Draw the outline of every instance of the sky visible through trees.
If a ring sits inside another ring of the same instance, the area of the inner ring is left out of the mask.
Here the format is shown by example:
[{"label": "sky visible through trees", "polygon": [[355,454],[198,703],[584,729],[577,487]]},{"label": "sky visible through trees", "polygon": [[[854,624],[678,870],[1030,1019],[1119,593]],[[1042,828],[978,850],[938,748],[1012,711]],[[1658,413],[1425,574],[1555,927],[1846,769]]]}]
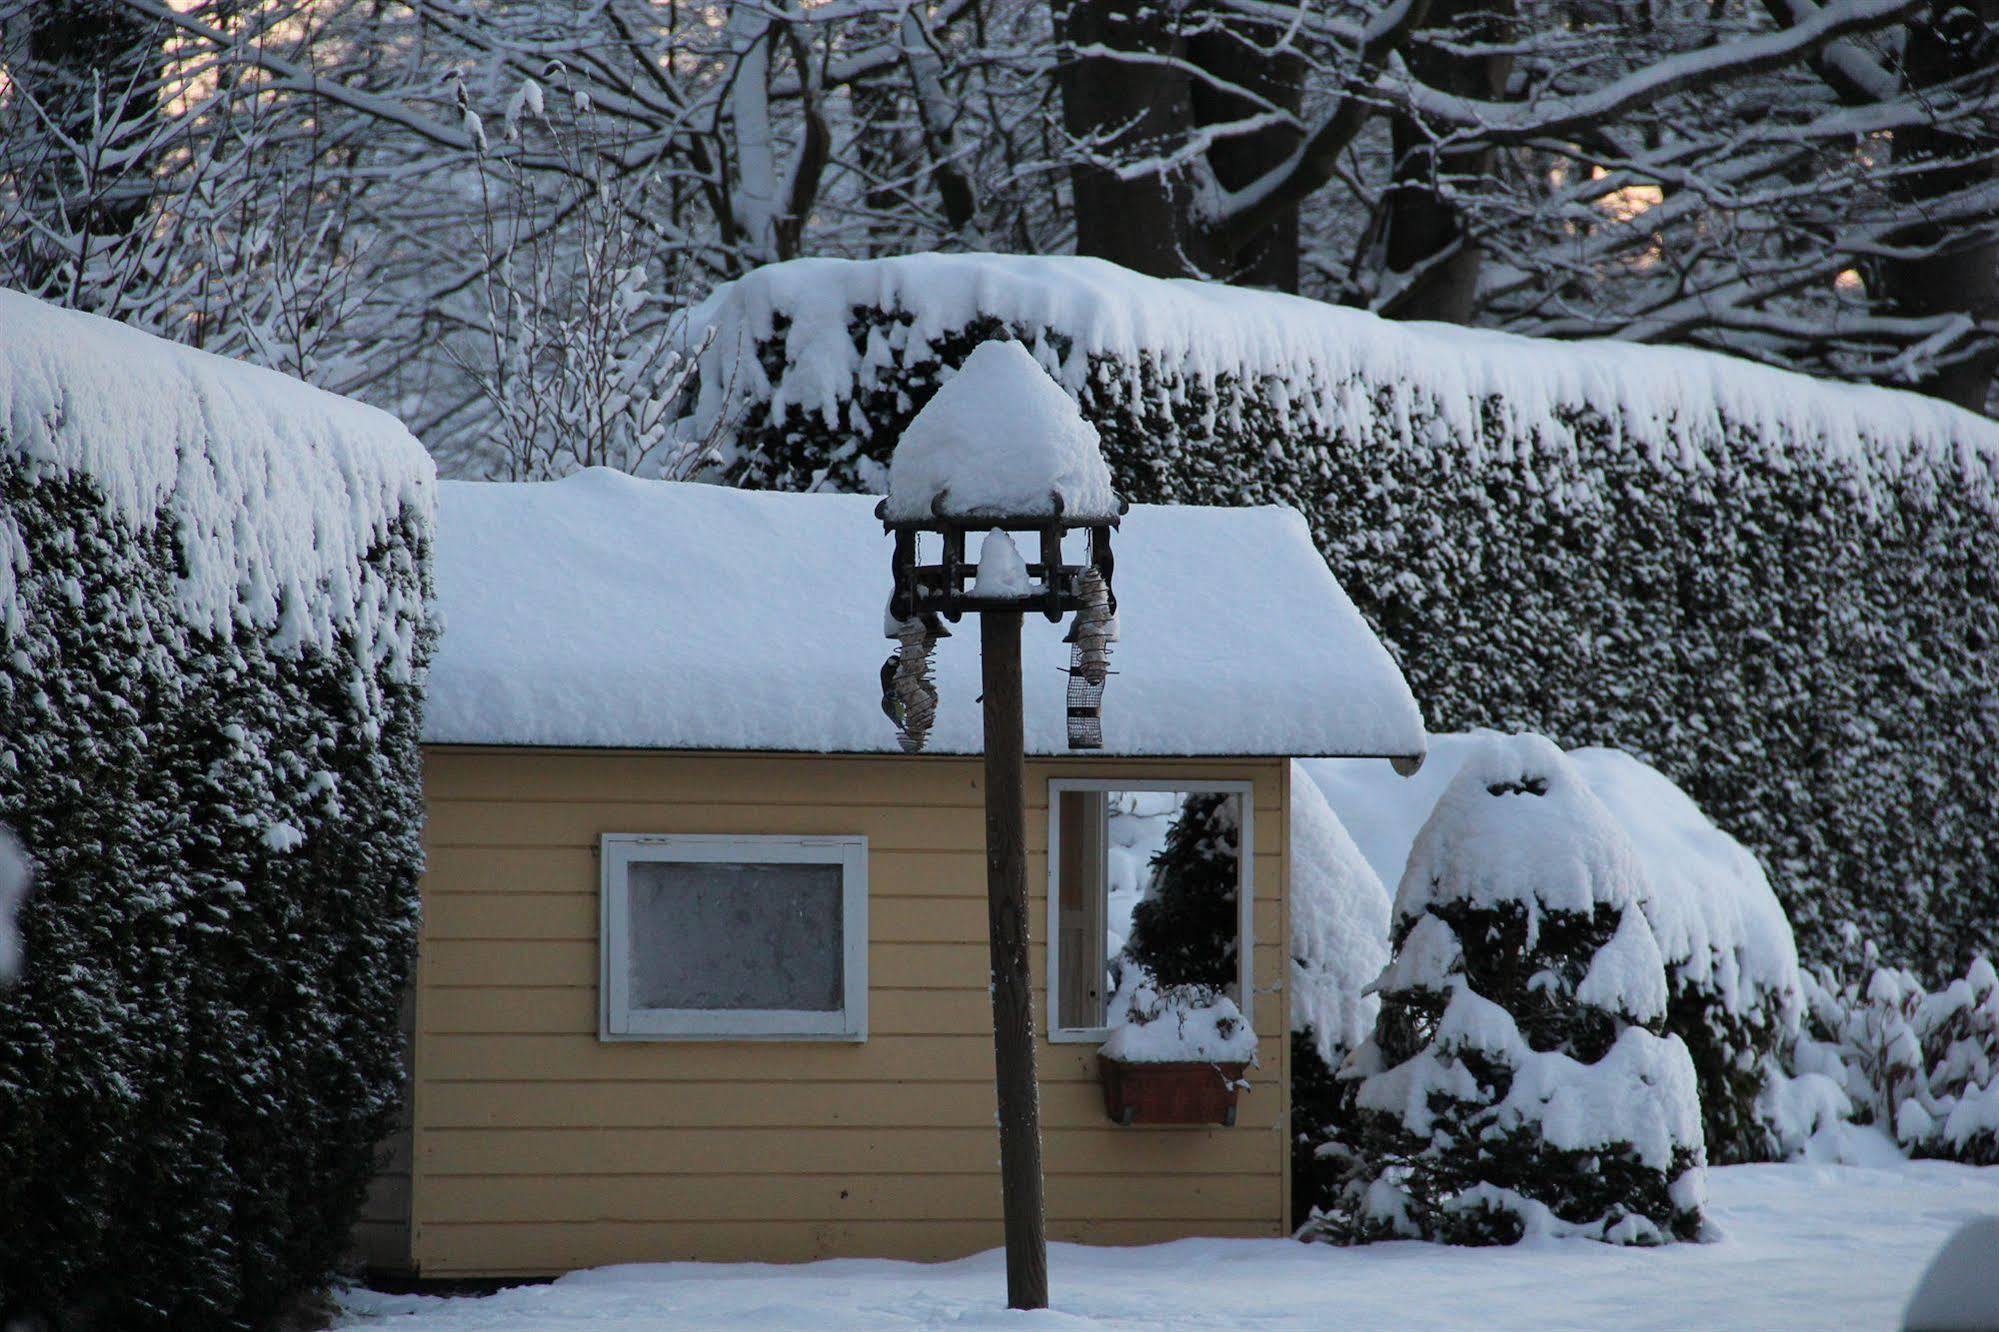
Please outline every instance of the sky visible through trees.
[{"label": "sky visible through trees", "polygon": [[453,473],[546,476],[594,463],[658,472],[689,349],[672,345],[671,311],[758,264],[806,256],[865,257],[933,249],[1100,255],[1143,272],[1271,286],[1400,318],[1449,320],[1553,337],[1691,343],[1820,374],[1900,385],[1987,410],[1999,350],[1999,0],[1388,0],[1195,0],[1168,6],[1121,0],[821,0],[817,3],[492,0],[0,0],[0,282],[298,375],[400,413]]}]

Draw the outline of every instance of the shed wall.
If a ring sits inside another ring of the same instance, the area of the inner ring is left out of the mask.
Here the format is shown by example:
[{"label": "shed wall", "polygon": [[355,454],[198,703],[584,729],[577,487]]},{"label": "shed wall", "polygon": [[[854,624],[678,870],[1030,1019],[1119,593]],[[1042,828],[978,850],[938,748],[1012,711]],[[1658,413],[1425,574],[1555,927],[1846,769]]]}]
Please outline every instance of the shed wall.
[{"label": "shed wall", "polygon": [[[429,815],[416,1045],[410,1241],[415,1268],[426,1278],[539,1274],[640,1259],[803,1260],[830,1256],[955,1257],[1001,1243],[987,962],[982,768],[978,758],[695,754],[434,747],[426,752]],[[597,1038],[598,836],[608,833],[863,834],[870,840],[870,1038],[863,1043],[601,1043]],[[1288,1058],[1283,998],[1288,764],[1281,760],[1070,760],[1028,763],[1029,886],[1037,1028],[1045,1031],[1047,781],[1054,776],[1255,782],[1255,1008],[1261,1058],[1235,1128],[1118,1128],[1104,1116],[1092,1045],[1039,1043],[1050,1238],[1136,1244],[1193,1235],[1268,1236],[1285,1232]]]}]

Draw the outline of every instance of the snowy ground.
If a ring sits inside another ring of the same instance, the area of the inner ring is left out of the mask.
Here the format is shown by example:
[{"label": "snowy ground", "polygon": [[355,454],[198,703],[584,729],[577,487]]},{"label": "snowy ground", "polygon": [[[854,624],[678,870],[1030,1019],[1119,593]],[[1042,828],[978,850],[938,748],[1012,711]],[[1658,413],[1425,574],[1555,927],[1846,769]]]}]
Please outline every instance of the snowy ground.
[{"label": "snowy ground", "polygon": [[1509,1249],[1456,1250],[1409,1242],[1346,1250],[1275,1240],[1196,1240],[1133,1250],[1056,1245],[1050,1253],[1053,1310],[1034,1315],[1004,1312],[1004,1272],[997,1252],[942,1265],[843,1260],[799,1266],[664,1264],[603,1269],[479,1299],[348,1293],[343,1328],[383,1328],[406,1332],[557,1332],[572,1328],[601,1332],[671,1328],[852,1329],[1004,1326],[1119,1329],[1378,1328],[1812,1329],[1893,1327],[1924,1264],[1958,1224],[1977,1214],[1999,1214],[1999,1170],[1918,1161],[1886,1168],[1810,1165],[1732,1167],[1713,1171],[1711,1216],[1723,1234],[1717,1242],[1655,1250],[1617,1249],[1582,1240],[1533,1242]]}]

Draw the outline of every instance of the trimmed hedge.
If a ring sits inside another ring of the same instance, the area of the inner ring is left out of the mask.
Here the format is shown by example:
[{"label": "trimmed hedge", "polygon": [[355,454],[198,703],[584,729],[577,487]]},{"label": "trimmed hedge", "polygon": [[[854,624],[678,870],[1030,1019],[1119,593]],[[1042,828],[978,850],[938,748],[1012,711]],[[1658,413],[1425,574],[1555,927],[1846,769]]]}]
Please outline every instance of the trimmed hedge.
[{"label": "trimmed hedge", "polygon": [[[319,448],[354,422],[311,389],[9,298],[11,354],[33,351],[39,363],[0,374],[0,549],[14,577],[0,581],[0,815],[33,858],[36,882],[20,916],[26,968],[0,1004],[0,1320],[43,1319],[58,1327],[260,1327],[272,1325],[333,1273],[400,1097],[399,1007],[415,946],[422,810],[418,750],[431,496],[428,462],[386,417],[365,420],[388,441]],[[288,560],[273,553],[289,522],[257,507],[299,493],[302,478],[354,496],[351,512],[318,515]],[[116,384],[139,380],[122,406]]]},{"label": "trimmed hedge", "polygon": [[1095,261],[921,256],[860,263],[809,260],[759,271],[711,296],[692,323],[716,329],[682,431],[718,442],[722,477],[751,488],[876,490],[897,437],[949,368],[989,337],[1019,337],[1077,394],[1124,494],[1141,501],[1291,504],[1305,513],[1331,566],[1398,657],[1434,731],[1486,726],[1626,749],[1658,766],[1766,864],[1808,960],[1838,956],[1846,923],[1879,941],[1884,955],[1934,977],[1999,944],[1999,867],[1992,821],[1999,796],[1999,428],[1910,395],[1820,383],[1695,352],[1556,344],[1385,322],[1292,298],[1138,278]]}]

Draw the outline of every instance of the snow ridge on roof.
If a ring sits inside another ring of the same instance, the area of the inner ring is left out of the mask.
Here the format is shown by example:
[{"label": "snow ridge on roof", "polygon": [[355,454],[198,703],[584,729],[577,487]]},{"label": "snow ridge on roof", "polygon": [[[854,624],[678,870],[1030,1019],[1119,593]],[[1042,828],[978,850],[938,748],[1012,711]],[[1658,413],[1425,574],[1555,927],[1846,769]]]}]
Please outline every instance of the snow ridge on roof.
[{"label": "snow ridge on roof", "polygon": [[[444,632],[430,667],[425,739],[437,743],[868,753],[899,752],[895,729],[879,708],[883,604],[890,590],[889,545],[869,496],[784,494],[640,479],[595,468],[554,483],[442,482],[435,571]],[[1334,579],[1294,510],[1133,506],[1117,539],[1121,639],[1104,703],[1105,755],[1397,755],[1423,752],[1422,720],[1398,669]],[[1027,746],[1033,754],[1067,753],[1063,627],[1030,615],[1022,638]],[[941,703],[930,752],[980,753],[978,634],[970,618],[936,650]]]}]

